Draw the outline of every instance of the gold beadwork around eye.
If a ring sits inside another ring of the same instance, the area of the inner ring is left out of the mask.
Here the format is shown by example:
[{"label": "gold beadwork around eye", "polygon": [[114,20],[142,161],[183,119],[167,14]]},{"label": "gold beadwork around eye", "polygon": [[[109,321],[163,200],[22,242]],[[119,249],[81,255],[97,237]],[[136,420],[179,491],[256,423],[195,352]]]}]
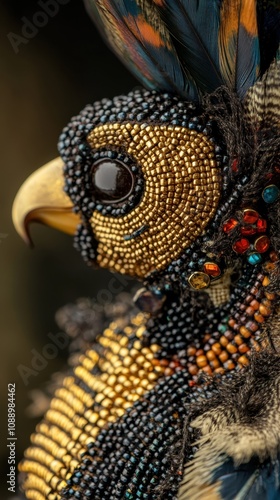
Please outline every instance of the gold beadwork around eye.
[{"label": "gold beadwork around eye", "polygon": [[145,183],[144,193],[138,205],[127,214],[120,218],[104,215],[95,209],[91,219],[91,224],[98,244],[97,253],[97,261],[99,265],[123,273],[144,278],[152,272],[164,269],[171,261],[175,259],[198,237],[214,215],[218,204],[221,188],[221,178],[215,157],[214,146],[206,135],[197,131],[177,126],[122,123],[107,123],[92,130],[86,139],[93,150],[105,148],[122,148],[140,166]]}]

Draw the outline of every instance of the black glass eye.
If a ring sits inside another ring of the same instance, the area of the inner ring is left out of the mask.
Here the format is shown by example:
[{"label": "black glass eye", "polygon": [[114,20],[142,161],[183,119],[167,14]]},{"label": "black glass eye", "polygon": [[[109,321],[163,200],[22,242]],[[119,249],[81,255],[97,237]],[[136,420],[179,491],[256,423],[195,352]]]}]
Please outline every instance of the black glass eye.
[{"label": "black glass eye", "polygon": [[119,203],[126,199],[132,192],[134,185],[134,177],[130,169],[121,161],[117,159],[101,159],[93,164],[92,171],[92,190],[95,200],[105,204]]}]

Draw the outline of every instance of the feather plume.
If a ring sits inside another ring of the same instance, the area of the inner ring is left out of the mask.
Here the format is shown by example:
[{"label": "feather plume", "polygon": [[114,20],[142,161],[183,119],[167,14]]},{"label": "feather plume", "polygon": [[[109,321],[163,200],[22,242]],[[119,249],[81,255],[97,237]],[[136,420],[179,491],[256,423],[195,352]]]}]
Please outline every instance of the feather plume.
[{"label": "feather plume", "polygon": [[213,462],[211,484],[207,484],[204,477],[200,476],[201,482],[197,485],[193,479],[198,472],[197,470],[189,471],[188,482],[183,482],[180,488],[179,493],[178,500],[275,500],[279,499],[280,493],[279,484],[280,478],[279,465],[279,455],[275,462],[268,461],[261,465],[254,460],[237,468],[234,465],[232,459],[225,460],[225,457],[218,457],[215,466]]},{"label": "feather plume", "polygon": [[259,75],[260,56],[258,34],[256,0],[224,0],[221,7],[221,17],[218,46],[220,63],[223,79],[227,86],[236,91],[239,96],[243,97],[250,86],[254,84]]},{"label": "feather plume", "polygon": [[175,2],[172,0],[155,0],[162,17],[170,33],[183,67],[197,84],[202,93],[211,92],[223,84],[223,81],[219,66],[217,47],[220,21],[220,8],[221,0],[215,0],[211,2],[211,8],[208,1],[184,0]]},{"label": "feather plume", "polygon": [[185,92],[193,99],[197,98],[196,85],[191,80],[187,80],[168,31],[158,12],[157,8],[151,0],[143,0],[139,1],[123,0],[119,1],[113,0],[84,0],[90,14],[103,34],[105,33],[107,41],[116,54],[146,87],[181,95]]},{"label": "feather plume", "polygon": [[246,118],[256,130],[265,130],[266,128],[273,129],[280,129],[280,123],[280,61],[273,63],[262,79],[249,89],[244,100],[244,105]]},{"label": "feather plume", "polygon": [[202,94],[213,92],[223,84],[243,98],[249,88],[254,85],[263,72],[266,71],[275,56],[279,57],[280,25],[280,7],[275,0],[198,0],[85,0],[88,11],[109,45],[124,63],[147,88],[174,93],[192,100],[199,100]]}]

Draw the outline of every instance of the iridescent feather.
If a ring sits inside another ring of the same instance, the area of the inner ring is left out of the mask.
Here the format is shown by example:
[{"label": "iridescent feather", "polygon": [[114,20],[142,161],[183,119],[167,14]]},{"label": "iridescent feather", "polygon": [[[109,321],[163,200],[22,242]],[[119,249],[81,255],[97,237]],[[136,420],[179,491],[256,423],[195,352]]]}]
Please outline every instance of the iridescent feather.
[{"label": "iridescent feather", "polygon": [[255,0],[224,0],[221,6],[220,15],[220,25],[218,45],[219,57],[221,71],[225,84],[230,88],[236,91],[240,97],[244,97],[246,90],[255,83],[260,73],[260,56],[257,19],[257,6]]},{"label": "iridescent feather", "polygon": [[223,84],[243,98],[248,90],[268,68],[275,55],[280,38],[279,20],[280,12],[277,2],[254,0],[213,0],[210,4],[209,0],[85,0],[88,10],[107,42],[118,56],[135,75],[144,86],[157,90],[171,92],[192,100],[198,100],[202,94],[213,92]]},{"label": "iridescent feather", "polygon": [[171,39],[169,32],[161,18],[157,8],[151,0],[144,0],[140,2],[128,0],[117,1],[105,0],[86,0],[87,9],[101,31],[107,42],[122,61],[146,87],[180,94],[186,89],[189,95],[193,98],[197,96],[195,85],[191,82],[186,80],[181,64]]},{"label": "iridescent feather", "polygon": [[171,0],[154,0],[170,33],[183,67],[196,83],[201,92],[206,92],[213,91],[218,87],[223,84],[223,81],[219,66],[219,59],[217,49],[217,44],[220,22],[220,8],[221,0],[216,0],[211,3],[211,8],[209,8],[209,2],[204,1],[184,0],[181,2],[175,2]]}]

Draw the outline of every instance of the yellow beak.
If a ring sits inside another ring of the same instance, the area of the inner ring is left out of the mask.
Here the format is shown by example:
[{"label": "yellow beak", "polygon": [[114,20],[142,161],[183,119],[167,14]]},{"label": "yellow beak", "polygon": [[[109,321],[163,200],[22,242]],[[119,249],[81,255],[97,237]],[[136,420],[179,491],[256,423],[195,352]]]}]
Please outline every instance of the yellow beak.
[{"label": "yellow beak", "polygon": [[64,191],[63,163],[60,158],[56,158],[33,173],[24,183],[19,190],[14,201],[12,212],[13,222],[17,231],[27,244],[32,244],[29,232],[29,226],[30,222],[36,221],[50,226],[60,230],[70,235],[74,235],[77,227],[81,222],[80,216],[73,213],[73,206],[70,199]]}]

